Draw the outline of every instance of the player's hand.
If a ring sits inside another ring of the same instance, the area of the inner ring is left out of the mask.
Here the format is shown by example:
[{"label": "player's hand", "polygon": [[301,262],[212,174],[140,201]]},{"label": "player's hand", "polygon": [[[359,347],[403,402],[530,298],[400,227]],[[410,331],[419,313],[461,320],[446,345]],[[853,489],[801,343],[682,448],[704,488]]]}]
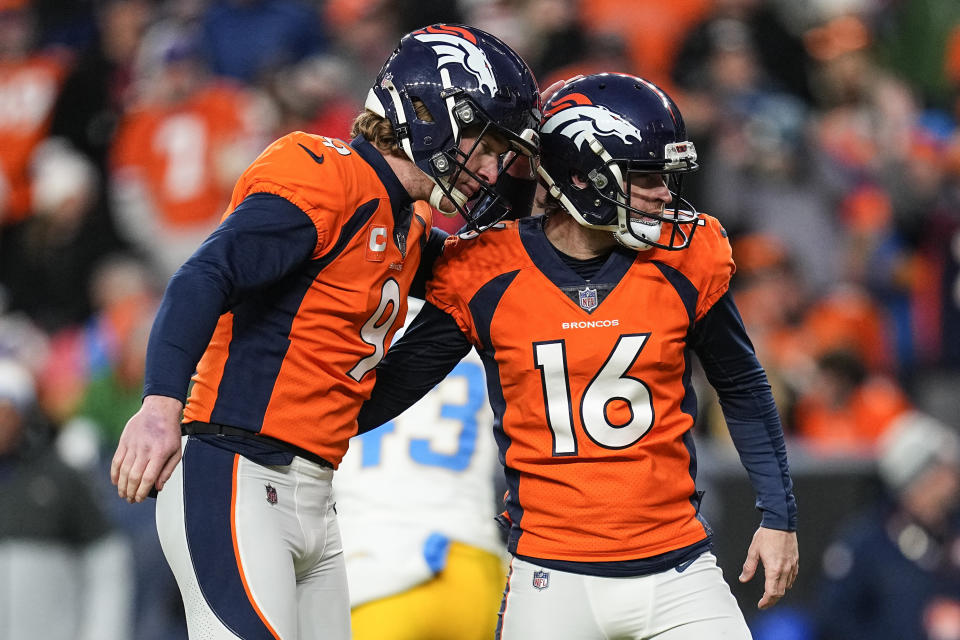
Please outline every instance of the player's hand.
[{"label": "player's hand", "polygon": [[[541,96],[542,102],[546,103],[555,93],[564,87],[568,80],[558,80],[545,89],[541,91]],[[571,81],[583,77],[578,75],[568,81]]]},{"label": "player's hand", "polygon": [[111,481],[118,487],[118,495],[129,502],[142,502],[154,487],[159,491],[170,477],[181,457],[180,416],[184,405],[177,399],[161,396],[146,396],[140,409],[127,423],[122,433],[111,467]]},{"label": "player's hand", "polygon": [[739,580],[743,584],[753,578],[760,562],[763,564],[764,582],[764,593],[758,604],[758,609],[766,609],[776,604],[793,585],[798,572],[799,555],[797,538],[795,532],[777,530],[760,527],[753,536]]}]

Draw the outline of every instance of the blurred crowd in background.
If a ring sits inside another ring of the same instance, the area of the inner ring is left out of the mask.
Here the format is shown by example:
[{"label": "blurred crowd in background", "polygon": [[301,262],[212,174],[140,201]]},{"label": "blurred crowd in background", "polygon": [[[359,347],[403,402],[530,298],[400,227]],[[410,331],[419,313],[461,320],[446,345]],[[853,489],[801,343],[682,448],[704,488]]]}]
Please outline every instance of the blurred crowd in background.
[{"label": "blurred crowd in background", "polygon": [[[116,498],[105,471],[124,424],[139,406],[146,339],[165,282],[217,224],[239,174],[271,140],[296,129],[345,139],[370,83],[402,33],[436,21],[464,22],[496,34],[528,60],[542,87],[576,74],[618,70],[646,77],[665,88],[680,106],[703,167],[685,186],[690,203],[719,218],[729,232],[738,269],[733,282],[736,301],[773,385],[794,461],[882,462],[886,514],[900,511],[904,487],[936,463],[950,472],[934,522],[920,522],[929,539],[922,553],[894,535],[890,547],[919,567],[921,580],[950,573],[950,584],[916,605],[928,638],[960,639],[960,548],[952,519],[960,485],[952,439],[960,426],[960,4],[955,0],[136,0],[0,0],[0,364],[19,370],[0,379],[0,398],[19,415],[19,435],[0,434],[0,490],[22,509],[49,496],[13,479],[36,474],[36,458],[49,452],[86,483],[107,524],[89,529],[79,542],[93,545],[110,531],[131,541],[131,620],[137,639],[185,637],[178,600],[154,538],[151,506],[129,507]],[[768,638],[829,637],[812,598],[800,602],[804,621],[781,628]],[[725,427],[704,383],[698,440],[725,447]],[[909,427],[935,429],[934,450],[898,457]],[[852,552],[824,563],[826,584],[840,585],[856,567]],[[0,541],[32,535],[4,512]],[[820,574],[820,558],[806,556],[803,572]],[[798,492],[801,512],[823,499]],[[67,499],[80,488],[70,479],[60,489]],[[439,219],[440,226],[456,231],[459,221]],[[870,610],[872,594],[855,601]]]}]

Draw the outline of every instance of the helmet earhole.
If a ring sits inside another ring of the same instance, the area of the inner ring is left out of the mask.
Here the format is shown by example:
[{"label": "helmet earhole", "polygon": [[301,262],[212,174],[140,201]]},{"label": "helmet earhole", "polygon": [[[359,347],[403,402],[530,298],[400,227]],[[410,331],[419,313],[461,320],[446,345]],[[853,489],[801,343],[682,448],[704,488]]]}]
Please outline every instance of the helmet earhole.
[{"label": "helmet earhole", "polygon": [[434,122],[434,119],[430,111],[424,102],[419,98],[411,95],[411,99],[417,119],[418,119],[424,122]]},{"label": "helmet earhole", "polygon": [[574,187],[581,190],[585,188],[588,184],[588,180],[589,179],[578,173],[571,173],[571,182]]}]

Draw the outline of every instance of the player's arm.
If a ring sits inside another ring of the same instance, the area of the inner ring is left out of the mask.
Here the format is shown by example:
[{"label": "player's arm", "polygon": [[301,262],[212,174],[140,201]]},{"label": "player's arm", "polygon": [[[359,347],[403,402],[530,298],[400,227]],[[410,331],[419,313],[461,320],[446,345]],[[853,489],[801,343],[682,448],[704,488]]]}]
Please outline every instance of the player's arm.
[{"label": "player's arm", "polygon": [[111,478],[121,498],[138,502],[146,498],[152,488],[161,490],[180,458],[180,414],[185,402],[189,381],[214,331],[220,316],[238,302],[244,294],[277,281],[310,257],[317,245],[317,228],[304,212],[285,199],[269,194],[249,195],[172,277],[163,296],[149,338],[145,369],[144,400],[140,410],[129,420],[122,434],[111,467]]},{"label": "player's arm", "polygon": [[793,584],[798,570],[797,523],[797,509],[788,464],[783,430],[769,383],[729,292],[722,296],[695,326],[691,334],[691,344],[700,359],[708,379],[717,392],[722,410],[735,446],[757,496],[757,506],[762,514],[761,524],[751,543],[740,579],[744,583],[752,578],[759,563],[764,564],[765,590],[758,607],[766,608],[776,603]]},{"label": "player's arm", "polygon": [[472,345],[451,316],[427,302],[398,341],[392,345],[376,370],[376,382],[370,398],[362,405],[358,418],[358,432],[363,433],[393,419],[415,403],[441,381],[471,349]]}]

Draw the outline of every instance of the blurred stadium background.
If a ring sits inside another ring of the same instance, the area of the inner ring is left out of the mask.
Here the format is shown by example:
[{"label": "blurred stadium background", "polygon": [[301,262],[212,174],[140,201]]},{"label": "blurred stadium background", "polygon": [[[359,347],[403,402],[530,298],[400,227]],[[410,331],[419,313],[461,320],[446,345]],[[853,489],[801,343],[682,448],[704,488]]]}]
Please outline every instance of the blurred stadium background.
[{"label": "blurred stadium background", "polygon": [[[345,139],[372,79],[402,33],[436,21],[465,22],[499,35],[530,63],[542,86],[579,73],[620,70],[650,78],[676,97],[704,166],[687,187],[699,210],[718,216],[730,233],[738,268],[734,281],[736,299],[772,382],[786,429],[801,516],[801,575],[795,588],[774,611],[757,613],[761,584],[735,581],[758,516],[714,399],[702,378],[697,433],[706,514],[717,533],[717,555],[758,639],[801,640],[848,638],[825,596],[859,569],[835,542],[862,509],[899,510],[899,480],[926,470],[931,456],[905,456],[891,433],[920,413],[956,433],[960,427],[960,4],[955,0],[56,0],[0,0],[0,359],[20,365],[31,379],[0,375],[0,400],[17,400],[30,446],[53,451],[75,475],[41,488],[13,473],[16,449],[0,446],[0,637],[16,639],[31,611],[77,609],[77,617],[102,616],[62,638],[186,638],[175,587],[157,547],[150,505],[128,506],[117,499],[106,474],[119,433],[138,405],[146,335],[164,282],[218,222],[238,173],[274,138],[297,129]],[[960,548],[953,513],[960,483],[954,482],[942,502],[943,518],[915,542],[900,529],[891,546],[918,573],[902,612],[923,620],[919,638],[960,639]],[[80,571],[63,578],[19,563],[25,543],[85,553],[108,536],[123,541],[129,553],[113,573]],[[78,492],[89,492],[89,506],[68,519],[49,507],[54,494],[66,503],[88,503]],[[880,600],[850,604],[868,611],[899,605]]]}]

